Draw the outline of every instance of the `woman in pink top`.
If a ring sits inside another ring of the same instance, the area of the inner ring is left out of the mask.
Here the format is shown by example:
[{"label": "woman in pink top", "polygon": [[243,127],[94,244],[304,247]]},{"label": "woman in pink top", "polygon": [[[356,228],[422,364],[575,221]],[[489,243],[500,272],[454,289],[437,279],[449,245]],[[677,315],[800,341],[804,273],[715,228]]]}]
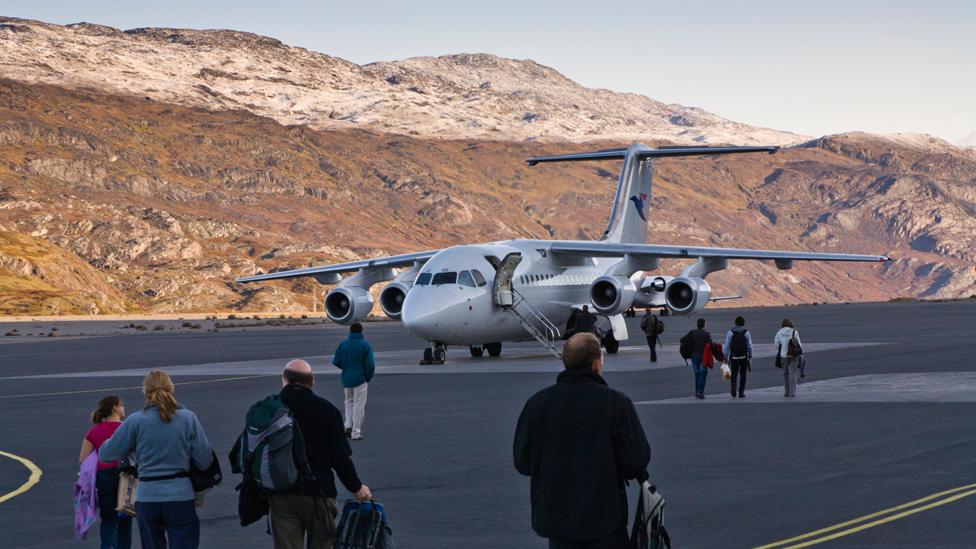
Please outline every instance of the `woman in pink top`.
[{"label": "woman in pink top", "polygon": [[[108,463],[99,463],[96,481],[100,519],[101,549],[129,549],[131,544],[131,517],[115,512],[119,479],[119,463],[116,461]],[[109,439],[120,425],[125,413],[124,404],[118,395],[109,395],[99,401],[97,409],[92,412],[93,427],[89,430],[82,444],[79,461],[84,461],[93,451],[97,451],[105,441]]]}]

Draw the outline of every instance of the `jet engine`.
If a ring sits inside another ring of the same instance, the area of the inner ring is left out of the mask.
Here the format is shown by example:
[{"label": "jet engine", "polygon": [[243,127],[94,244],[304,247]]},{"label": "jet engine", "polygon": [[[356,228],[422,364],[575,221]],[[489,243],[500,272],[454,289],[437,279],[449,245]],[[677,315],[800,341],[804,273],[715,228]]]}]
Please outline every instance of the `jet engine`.
[{"label": "jet engine", "polygon": [[598,277],[591,285],[590,297],[596,311],[602,314],[609,315],[620,314],[632,305],[637,291],[635,283],[624,276],[605,276]]},{"label": "jet engine", "polygon": [[703,279],[695,277],[678,277],[671,280],[667,285],[665,291],[665,301],[670,310],[676,314],[692,314],[702,310],[711,300],[711,289],[708,283]]},{"label": "jet engine", "polygon": [[382,311],[390,318],[394,320],[400,320],[402,311],[403,304],[410,287],[402,282],[393,282],[385,287],[379,296],[379,300]]},{"label": "jet engine", "polygon": [[332,290],[325,296],[324,307],[328,317],[337,324],[349,325],[362,319],[368,315],[373,306],[373,299],[368,290],[361,287],[348,286],[350,287],[338,287]]}]

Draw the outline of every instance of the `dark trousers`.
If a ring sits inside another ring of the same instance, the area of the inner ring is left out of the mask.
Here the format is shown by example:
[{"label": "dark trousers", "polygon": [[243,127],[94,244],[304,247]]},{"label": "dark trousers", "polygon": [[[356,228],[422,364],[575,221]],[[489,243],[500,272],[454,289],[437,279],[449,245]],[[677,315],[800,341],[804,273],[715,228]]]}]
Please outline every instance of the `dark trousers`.
[{"label": "dark trousers", "polygon": [[126,516],[120,518],[115,510],[119,480],[119,468],[113,467],[106,469],[98,470],[96,478],[96,487],[98,498],[100,521],[100,533],[101,549],[129,549],[131,545],[131,539],[132,519]]},{"label": "dark trousers", "polygon": [[625,528],[621,528],[606,538],[594,540],[576,540],[557,538],[549,538],[549,549],[626,549],[629,544]]},{"label": "dark trousers", "polygon": [[731,358],[729,364],[731,371],[731,392],[734,396],[736,393],[737,380],[738,382],[738,395],[743,396],[746,383],[747,373],[749,367],[749,359],[745,358]]},{"label": "dark trousers", "polygon": [[655,333],[655,335],[646,335],[647,343],[650,349],[650,362],[656,362],[657,360],[656,348],[658,337]]},{"label": "dark trousers", "polygon": [[315,497],[308,495],[283,493],[270,496],[270,517],[274,549],[332,549],[336,537],[336,516],[338,512],[334,498]]},{"label": "dark trousers", "polygon": [[136,502],[136,516],[139,527],[141,545],[143,549],[198,549],[200,534],[199,521],[196,513],[195,500],[179,502]]}]

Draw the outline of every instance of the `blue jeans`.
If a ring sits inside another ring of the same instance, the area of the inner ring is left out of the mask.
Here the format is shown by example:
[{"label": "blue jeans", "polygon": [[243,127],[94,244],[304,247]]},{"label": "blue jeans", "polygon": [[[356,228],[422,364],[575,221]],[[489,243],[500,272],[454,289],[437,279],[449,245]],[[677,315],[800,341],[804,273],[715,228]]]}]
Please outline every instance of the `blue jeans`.
[{"label": "blue jeans", "polygon": [[139,526],[141,544],[143,549],[197,549],[199,545],[200,532],[199,523],[195,508],[195,500],[179,502],[136,502],[136,515]]},{"label": "blue jeans", "polygon": [[708,369],[702,366],[702,357],[692,357],[691,360],[692,367],[695,375],[695,395],[704,395],[705,386],[708,373]]},{"label": "blue jeans", "polygon": [[129,549],[131,545],[131,539],[132,519],[124,514],[121,519],[115,510],[119,480],[119,468],[113,467],[106,469],[98,470],[96,478],[96,487],[98,495],[100,521],[100,531],[101,549]]}]

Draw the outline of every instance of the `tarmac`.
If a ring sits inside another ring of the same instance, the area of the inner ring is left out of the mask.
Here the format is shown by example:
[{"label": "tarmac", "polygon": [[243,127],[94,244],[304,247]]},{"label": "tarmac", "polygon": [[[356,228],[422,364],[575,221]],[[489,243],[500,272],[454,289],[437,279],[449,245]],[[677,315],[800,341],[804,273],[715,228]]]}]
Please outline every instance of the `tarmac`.
[{"label": "tarmac", "polygon": [[[745,400],[732,399],[716,370],[709,377],[705,401],[693,399],[693,375],[677,354],[677,339],[693,325],[694,318],[668,317],[658,363],[651,364],[635,318],[629,321],[631,336],[617,355],[608,355],[605,378],[634,401],[652,447],[651,476],[667,500],[665,520],[676,547],[967,547],[976,542],[976,369],[971,348],[976,332],[976,301],[830,305],[709,311],[704,314],[715,337],[722,339],[736,313],[745,315],[757,346]],[[151,368],[173,374],[179,400],[198,415],[222,462],[226,478],[201,507],[202,546],[272,547],[263,522],[242,529],[236,517],[236,479],[225,460],[251,403],[280,389],[280,370],[290,357],[309,358],[316,373],[316,391],[341,407],[341,391],[330,353],[346,334],[344,327],[321,325],[250,329],[216,333],[163,331],[138,334],[4,341],[0,352],[0,547],[98,547],[97,527],[80,543],[73,540],[71,490],[77,471],[77,454],[96,401],[105,394],[120,393],[131,412],[141,407],[140,378]],[[466,349],[450,348],[447,365],[417,365],[424,343],[408,335],[398,323],[370,323],[365,330],[377,353],[378,374],[371,384],[363,441],[352,443],[359,474],[387,510],[400,548],[541,548],[547,545],[530,527],[528,481],[513,469],[511,447],[516,419],[527,397],[553,382],[562,365],[533,343],[505,344],[501,358],[471,358]],[[807,375],[795,399],[782,397],[782,373],[773,366],[772,336],[784,316],[795,320],[808,356]]]}]

